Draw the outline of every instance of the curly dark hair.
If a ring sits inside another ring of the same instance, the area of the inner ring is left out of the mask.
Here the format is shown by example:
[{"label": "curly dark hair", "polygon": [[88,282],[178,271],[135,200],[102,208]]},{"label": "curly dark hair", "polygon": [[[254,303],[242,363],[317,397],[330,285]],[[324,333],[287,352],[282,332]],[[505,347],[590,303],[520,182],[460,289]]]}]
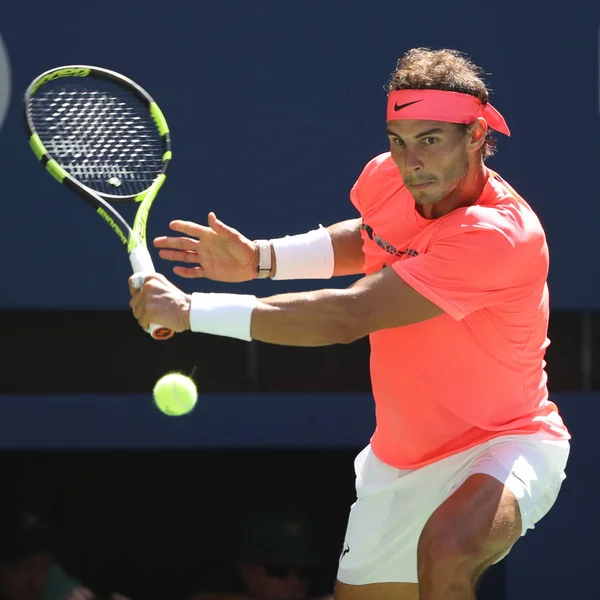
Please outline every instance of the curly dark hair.
[{"label": "curly dark hair", "polygon": [[[396,68],[385,87],[387,93],[398,90],[409,89],[435,89],[469,94],[475,96],[485,105],[489,100],[489,92],[482,78],[484,74],[483,70],[470,61],[464,53],[451,49],[434,50],[427,48],[416,48],[408,51],[398,60]],[[485,141],[482,147],[482,156],[485,160],[496,152],[496,140],[488,127]],[[466,134],[469,125],[458,124]]]}]

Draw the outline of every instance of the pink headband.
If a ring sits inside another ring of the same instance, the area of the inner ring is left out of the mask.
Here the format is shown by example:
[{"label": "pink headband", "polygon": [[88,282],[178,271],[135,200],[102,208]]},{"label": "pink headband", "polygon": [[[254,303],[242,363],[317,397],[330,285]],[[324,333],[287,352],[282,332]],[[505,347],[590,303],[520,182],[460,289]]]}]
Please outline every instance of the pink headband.
[{"label": "pink headband", "polygon": [[409,89],[394,91],[389,94],[387,108],[387,121],[408,119],[438,121],[465,124],[470,124],[478,118],[483,117],[491,128],[510,137],[510,131],[502,115],[488,102],[484,107],[478,98],[468,94],[431,89],[419,90]]}]

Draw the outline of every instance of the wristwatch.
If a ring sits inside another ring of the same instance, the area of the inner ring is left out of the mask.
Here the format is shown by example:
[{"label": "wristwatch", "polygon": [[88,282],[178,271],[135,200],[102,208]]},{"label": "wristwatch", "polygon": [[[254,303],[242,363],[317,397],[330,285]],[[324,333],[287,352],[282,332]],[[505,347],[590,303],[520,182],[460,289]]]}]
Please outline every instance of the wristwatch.
[{"label": "wristwatch", "polygon": [[271,260],[271,243],[267,240],[255,240],[255,242],[258,246],[259,252],[259,261],[257,269],[257,279],[268,278],[272,267]]}]

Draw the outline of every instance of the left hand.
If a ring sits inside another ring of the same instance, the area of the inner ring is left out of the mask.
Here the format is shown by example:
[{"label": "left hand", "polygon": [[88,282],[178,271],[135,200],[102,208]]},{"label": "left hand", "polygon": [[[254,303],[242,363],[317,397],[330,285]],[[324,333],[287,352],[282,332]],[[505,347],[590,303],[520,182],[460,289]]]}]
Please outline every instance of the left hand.
[{"label": "left hand", "polygon": [[132,285],[132,276],[129,280],[129,286],[131,297],[130,305],[133,310],[133,314],[142,328],[147,329],[151,322],[178,332],[189,330],[189,311],[191,303],[191,295],[185,293],[167,280],[163,275],[155,273],[147,276],[141,289],[135,289]]}]

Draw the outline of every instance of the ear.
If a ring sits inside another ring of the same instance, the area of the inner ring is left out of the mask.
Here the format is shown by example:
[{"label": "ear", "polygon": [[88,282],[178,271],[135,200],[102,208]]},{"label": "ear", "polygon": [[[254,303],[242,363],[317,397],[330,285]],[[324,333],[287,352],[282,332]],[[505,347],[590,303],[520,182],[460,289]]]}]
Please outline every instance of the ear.
[{"label": "ear", "polygon": [[471,151],[480,151],[485,141],[488,126],[486,120],[480,117],[469,126],[470,138],[468,149]]}]

